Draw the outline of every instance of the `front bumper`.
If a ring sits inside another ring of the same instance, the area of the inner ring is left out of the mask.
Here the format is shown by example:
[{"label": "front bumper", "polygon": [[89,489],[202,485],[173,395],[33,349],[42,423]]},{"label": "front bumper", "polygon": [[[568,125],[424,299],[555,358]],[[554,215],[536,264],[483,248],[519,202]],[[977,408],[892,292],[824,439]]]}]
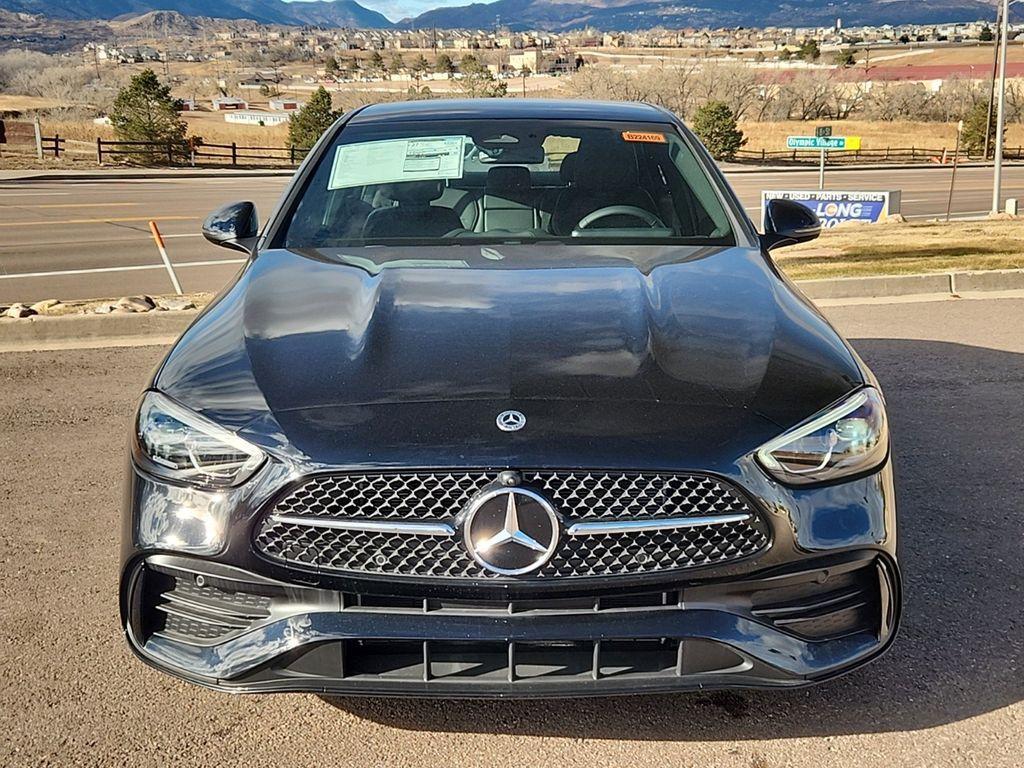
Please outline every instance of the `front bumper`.
[{"label": "front bumper", "polygon": [[895,561],[884,552],[863,549],[727,579],[685,582],[519,599],[474,599],[348,592],[283,582],[212,561],[161,554],[137,559],[124,576],[126,634],[133,650],[150,665],[193,682],[232,692],[304,691],[333,694],[487,697],[581,696],[731,687],[795,687],[839,674],[880,654],[893,639],[899,619],[899,577]]}]

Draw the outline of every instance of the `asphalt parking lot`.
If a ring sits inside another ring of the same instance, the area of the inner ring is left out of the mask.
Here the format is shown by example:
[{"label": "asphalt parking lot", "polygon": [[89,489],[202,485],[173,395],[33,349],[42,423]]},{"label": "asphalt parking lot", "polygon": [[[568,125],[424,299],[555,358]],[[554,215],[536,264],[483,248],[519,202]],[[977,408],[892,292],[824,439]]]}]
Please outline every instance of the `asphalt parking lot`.
[{"label": "asphalt parking lot", "polygon": [[128,653],[119,632],[116,601],[121,471],[125,457],[127,426],[136,396],[164,350],[148,347],[1,354],[0,362],[0,765],[185,765],[500,766],[814,766],[1020,766],[1024,761],[1024,564],[1024,476],[1024,298],[832,307],[827,313],[851,340],[885,386],[893,424],[906,598],[902,631],[892,651],[872,665],[816,688],[785,692],[734,692],[618,699],[527,702],[435,702],[369,699],[323,700],[314,696],[232,697],[187,685],[150,670]]}]

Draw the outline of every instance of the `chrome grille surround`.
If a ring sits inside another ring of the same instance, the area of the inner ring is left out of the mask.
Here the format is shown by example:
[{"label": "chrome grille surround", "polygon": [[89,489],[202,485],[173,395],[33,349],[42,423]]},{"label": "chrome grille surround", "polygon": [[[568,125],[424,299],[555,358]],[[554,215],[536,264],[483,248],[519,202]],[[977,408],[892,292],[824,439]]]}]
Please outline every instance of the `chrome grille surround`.
[{"label": "chrome grille surround", "polygon": [[[387,576],[490,579],[503,578],[482,568],[472,559],[457,536],[408,532],[419,524],[431,529],[454,528],[456,517],[475,494],[498,481],[499,471],[467,470],[323,474],[306,478],[272,505],[257,523],[254,543],[258,551],[275,562],[332,572]],[[718,521],[680,527],[563,536],[551,561],[525,579],[543,579],[646,574],[723,563],[751,556],[767,546],[770,534],[765,522],[739,492],[724,481],[706,475],[679,473],[566,470],[522,470],[520,483],[543,494],[556,506],[567,529],[578,523],[644,521],[669,523],[684,518],[722,518]],[[349,529],[348,522],[364,521],[371,530]]]}]

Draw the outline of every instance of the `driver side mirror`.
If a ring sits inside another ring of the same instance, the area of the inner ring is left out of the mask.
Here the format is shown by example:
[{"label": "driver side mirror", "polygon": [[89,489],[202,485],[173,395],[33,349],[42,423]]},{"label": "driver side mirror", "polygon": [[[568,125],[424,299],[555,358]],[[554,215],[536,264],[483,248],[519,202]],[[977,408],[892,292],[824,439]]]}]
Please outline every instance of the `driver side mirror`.
[{"label": "driver side mirror", "polygon": [[255,205],[251,202],[237,202],[226,205],[208,216],[203,225],[202,232],[205,238],[213,244],[245,252],[250,254],[258,239],[259,223]]},{"label": "driver side mirror", "polygon": [[762,246],[766,252],[776,248],[812,240],[818,237],[821,231],[821,223],[814,212],[797,202],[781,199],[774,199],[767,202],[764,224],[765,231],[761,238]]}]

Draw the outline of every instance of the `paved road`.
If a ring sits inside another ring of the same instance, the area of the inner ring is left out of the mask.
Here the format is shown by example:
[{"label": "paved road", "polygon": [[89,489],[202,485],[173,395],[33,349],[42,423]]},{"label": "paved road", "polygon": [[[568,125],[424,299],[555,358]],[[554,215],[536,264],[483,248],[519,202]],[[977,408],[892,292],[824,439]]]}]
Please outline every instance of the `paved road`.
[{"label": "paved road", "polygon": [[[168,293],[171,287],[148,231],[147,220],[156,219],[165,235],[171,260],[181,266],[180,279],[186,291],[215,291],[238,269],[238,254],[208,245],[198,232],[203,218],[219,205],[239,199],[253,199],[264,216],[268,216],[287,181],[285,177],[250,177],[242,178],[191,178],[140,180],[36,181],[0,182],[0,301],[31,301],[52,297],[67,299],[117,296],[135,292]],[[912,218],[935,216],[945,210],[949,170],[941,167],[924,169],[832,172],[828,179],[829,188],[864,189],[903,188],[903,211]],[[816,187],[816,171],[763,174],[731,174],[730,179],[751,215],[759,222],[758,209],[761,189]],[[954,207],[958,215],[977,215],[990,209],[990,169],[965,167],[960,173]],[[1024,198],[1024,166],[1007,168],[1004,193]],[[94,271],[125,266],[138,268],[131,271]]]},{"label": "paved road", "polygon": [[585,766],[714,766],[718,768],[950,766],[1019,767],[1024,749],[1024,571],[1021,564],[1024,443],[1024,299],[985,300],[831,308],[828,314],[846,332],[886,387],[894,433],[906,598],[903,629],[892,650],[874,665],[804,691],[700,694],[607,700],[524,702],[421,702],[372,699],[325,701],[313,696],[233,697],[193,687],[158,674],[130,656],[118,632],[116,598],[119,489],[129,415],[144,380],[163,352],[158,347],[0,355],[0,634],[0,766],[85,765]]}]

